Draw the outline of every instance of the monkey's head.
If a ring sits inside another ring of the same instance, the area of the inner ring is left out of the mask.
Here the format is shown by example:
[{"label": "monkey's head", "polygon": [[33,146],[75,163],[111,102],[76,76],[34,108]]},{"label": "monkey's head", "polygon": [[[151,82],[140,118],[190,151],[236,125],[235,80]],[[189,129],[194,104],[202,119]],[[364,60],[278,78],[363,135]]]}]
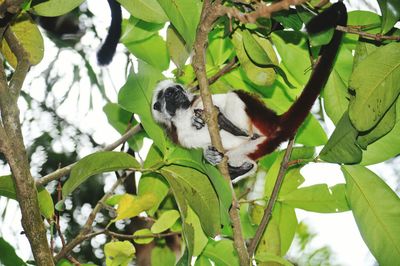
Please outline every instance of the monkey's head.
[{"label": "monkey's head", "polygon": [[175,83],[170,80],[165,80],[158,83],[155,90],[153,95],[152,106],[152,113],[155,120],[168,126],[172,125],[171,124],[171,120],[176,114],[177,110],[185,110],[189,108],[193,99],[193,95],[184,89],[184,88],[181,84]]}]

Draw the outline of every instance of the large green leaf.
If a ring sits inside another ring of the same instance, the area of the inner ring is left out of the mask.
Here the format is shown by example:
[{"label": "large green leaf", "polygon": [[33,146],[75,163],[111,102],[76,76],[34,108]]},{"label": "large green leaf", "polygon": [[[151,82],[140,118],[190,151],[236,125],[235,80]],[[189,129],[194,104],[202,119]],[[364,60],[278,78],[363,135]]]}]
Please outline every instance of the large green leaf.
[{"label": "large green leaf", "polygon": [[166,42],[158,35],[152,35],[152,36],[144,40],[139,41],[135,42],[124,43],[127,49],[136,57],[142,60],[158,69],[162,70],[166,70],[169,65],[169,57]]},{"label": "large green leaf", "polygon": [[[263,252],[264,253],[259,253],[255,258],[257,261],[262,262],[275,262],[278,264],[276,265],[289,266],[293,266],[293,264],[284,258],[283,257],[272,254],[271,253]],[[275,264],[270,264],[273,265]]]},{"label": "large green leaf", "polygon": [[200,172],[192,168],[185,167],[174,165],[161,168],[161,174],[168,180],[182,214],[185,218],[187,211],[186,204],[188,203],[198,216],[204,230],[208,236],[214,236],[219,231],[220,225],[220,216],[218,199],[214,190],[210,182],[206,176]]},{"label": "large green leaf", "polygon": [[201,1],[193,0],[175,0],[173,1],[157,0],[160,5],[171,22],[186,42],[187,50],[191,50],[193,44],[195,39],[196,29],[200,19],[201,9],[202,5]]},{"label": "large green leaf", "polygon": [[305,210],[322,213],[332,213],[346,211],[350,210],[347,203],[343,184],[337,185],[333,187],[329,188],[326,184],[319,184],[297,189],[283,196],[279,197],[279,200],[283,202],[296,208],[300,208]]},{"label": "large green leaf", "polygon": [[127,81],[119,92],[118,99],[120,106],[127,110],[140,116],[142,125],[146,132],[155,143],[162,153],[164,153],[166,146],[166,137],[161,127],[155,123],[151,113],[151,107],[152,95],[156,85],[156,83],[164,78],[159,70],[144,62],[140,61],[139,64],[139,68],[137,73],[132,72],[129,76]]},{"label": "large green leaf", "polygon": [[106,265],[115,266],[117,265],[122,266],[126,266],[131,262],[135,255],[135,248],[132,243],[126,240],[127,241],[116,241],[110,242],[105,244],[104,249],[104,251],[106,259]]},{"label": "large green leaf", "polygon": [[350,80],[350,86],[355,92],[355,96],[350,100],[349,116],[354,126],[360,131],[365,131],[370,129],[377,124],[396,99],[400,92],[400,66],[400,53],[398,52],[400,48],[400,43],[391,43],[377,49],[358,64],[354,71]]},{"label": "large green leaf", "polygon": [[165,23],[168,19],[166,15],[161,7],[157,1],[158,0],[118,0],[125,9],[133,16],[148,22],[159,23]]},{"label": "large green leaf", "polygon": [[348,201],[359,229],[364,240],[372,253],[381,266],[390,265],[400,260],[400,198],[390,188],[386,183],[371,171],[364,167],[360,166],[343,166],[342,169],[346,179],[346,192]]},{"label": "large green leaf", "polygon": [[62,193],[64,198],[73,191],[81,184],[85,181],[91,176],[102,173],[124,169],[132,168],[136,169],[140,169],[141,167],[134,157],[126,153],[120,152],[105,151],[103,152],[97,152],[87,156],[78,161],[72,168],[71,173],[69,177],[63,186]]},{"label": "large green leaf", "polygon": [[37,15],[42,16],[53,17],[60,16],[69,12],[80,5],[80,4],[84,2],[86,0],[49,0],[47,1],[37,1],[40,2],[40,3],[31,7],[31,11],[32,11]]},{"label": "large green leaf", "polygon": [[0,256],[0,263],[1,265],[10,266],[24,266],[27,264],[20,258],[19,258],[15,251],[15,250],[4,238],[0,237],[0,251],[1,249]]},{"label": "large green leaf", "polygon": [[391,30],[400,18],[400,2],[397,0],[378,0],[378,3],[380,7],[380,9],[382,13],[382,33],[384,34]]},{"label": "large green leaf", "polygon": [[329,140],[322,150],[320,154],[320,158],[325,161],[335,163],[359,163],[362,158],[362,153],[360,147],[356,144],[356,139],[358,132],[352,125],[348,116],[348,112],[345,112],[342,117],[338,123],[336,128]]},{"label": "large green leaf", "polygon": [[239,261],[236,250],[234,249],[233,242],[230,240],[222,240],[218,241],[210,240],[205,249],[202,255],[208,258],[213,261],[215,265],[222,266],[234,266],[239,265]]},{"label": "large green leaf", "polygon": [[126,44],[128,43],[142,41],[149,38],[154,35],[157,35],[160,30],[164,27],[164,24],[152,23],[148,22],[132,17],[127,20],[123,20],[122,27],[123,25],[123,31],[121,35],[120,41]]}]

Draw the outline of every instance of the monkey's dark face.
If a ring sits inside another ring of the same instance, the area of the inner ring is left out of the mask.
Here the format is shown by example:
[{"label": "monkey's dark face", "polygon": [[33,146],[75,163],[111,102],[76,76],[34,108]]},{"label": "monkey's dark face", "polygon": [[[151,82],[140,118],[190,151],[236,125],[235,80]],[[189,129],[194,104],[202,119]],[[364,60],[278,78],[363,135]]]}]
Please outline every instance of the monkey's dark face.
[{"label": "monkey's dark face", "polygon": [[185,110],[189,108],[191,104],[192,95],[185,90],[180,84],[174,83],[170,81],[164,81],[159,84],[156,89],[153,98],[152,111],[155,119],[166,124],[166,120],[173,118],[176,114],[177,110]]}]

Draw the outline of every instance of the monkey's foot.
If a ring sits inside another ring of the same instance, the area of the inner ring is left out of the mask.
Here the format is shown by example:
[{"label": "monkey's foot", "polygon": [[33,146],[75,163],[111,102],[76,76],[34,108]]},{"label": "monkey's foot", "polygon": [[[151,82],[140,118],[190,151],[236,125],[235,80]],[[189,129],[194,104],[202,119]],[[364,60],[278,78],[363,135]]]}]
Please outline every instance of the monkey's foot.
[{"label": "monkey's foot", "polygon": [[204,149],[204,156],[205,158],[210,164],[215,165],[219,164],[222,160],[224,156],[224,154],[218,151],[215,147],[209,146],[208,145],[207,149]]}]

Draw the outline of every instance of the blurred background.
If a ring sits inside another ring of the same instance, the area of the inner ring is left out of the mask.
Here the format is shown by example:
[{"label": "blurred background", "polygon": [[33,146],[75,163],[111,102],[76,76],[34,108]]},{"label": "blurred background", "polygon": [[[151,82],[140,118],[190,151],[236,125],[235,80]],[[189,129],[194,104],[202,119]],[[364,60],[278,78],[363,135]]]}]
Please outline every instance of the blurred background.
[{"label": "blurred background", "polygon": [[[119,88],[124,84],[130,68],[137,66],[136,59],[131,56],[122,45],[118,46],[113,62],[108,67],[98,67],[96,57],[96,52],[106,35],[110,20],[109,9],[106,1],[89,0],[77,9],[56,21],[52,18],[38,20],[45,39],[45,57],[40,64],[32,68],[25,83],[19,102],[25,143],[29,154],[32,174],[38,178],[73,162],[115,140],[120,136],[109,124],[103,110],[105,103],[116,102]],[[289,253],[289,259],[301,265],[377,265],[361,238],[351,212],[337,214],[321,214],[295,210],[301,224],[298,230],[296,240]],[[90,212],[98,200],[116,179],[114,173],[89,179],[66,200],[66,211],[62,214],[60,225],[67,239],[73,238],[86,220]],[[25,261],[32,258],[29,244],[25,236],[21,234],[20,214],[17,201],[0,196],[0,235],[16,249],[18,255]],[[305,186],[322,182],[333,185],[344,180],[338,167],[326,164],[324,172],[316,172],[311,164],[301,171],[306,178]],[[99,235],[77,247],[79,261],[89,261],[101,265],[104,259],[102,246],[106,241],[105,235]],[[400,190],[399,158],[370,168],[380,176],[399,194]],[[379,13],[376,1],[345,1],[350,10],[372,10]],[[11,172],[0,153],[0,177]],[[56,202],[57,180],[46,185]],[[104,214],[100,213],[96,219],[97,224],[107,224]],[[119,222],[115,225],[121,230],[129,227],[129,222]],[[324,126],[332,133],[333,126],[328,123]],[[169,69],[164,74],[168,77],[173,77]],[[61,247],[61,242],[57,237],[56,246]],[[125,186],[120,186],[119,192],[125,191]]]}]

